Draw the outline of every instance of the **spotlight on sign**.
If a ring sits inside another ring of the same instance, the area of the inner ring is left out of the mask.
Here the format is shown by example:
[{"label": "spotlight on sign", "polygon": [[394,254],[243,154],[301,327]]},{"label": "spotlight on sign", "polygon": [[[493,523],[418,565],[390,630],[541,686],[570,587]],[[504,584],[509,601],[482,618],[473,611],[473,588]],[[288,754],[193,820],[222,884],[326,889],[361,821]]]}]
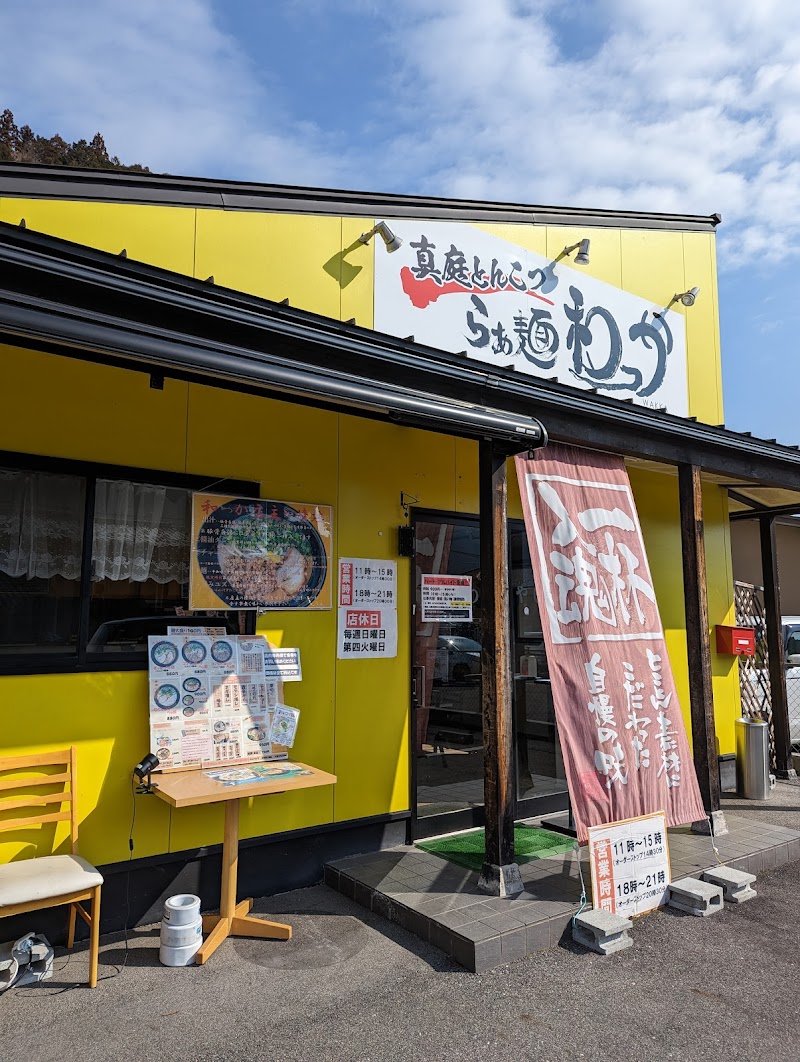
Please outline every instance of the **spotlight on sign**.
[{"label": "spotlight on sign", "polygon": [[689,307],[693,306],[699,293],[699,287],[693,287],[683,293],[677,293],[674,297],[673,301],[680,301],[684,306]]},{"label": "spotlight on sign", "polygon": [[564,248],[564,254],[568,255],[577,250],[578,252],[575,257],[574,262],[579,265],[588,265],[590,261],[589,255],[590,243],[590,239],[586,238]]},{"label": "spotlight on sign", "polygon": [[402,241],[389,227],[384,220],[376,224],[373,228],[359,237],[359,241],[367,245],[374,235],[380,235],[389,253],[396,251],[402,245]]},{"label": "spotlight on sign", "polygon": [[134,766],[132,773],[141,782],[137,788],[137,792],[146,794],[152,792],[152,784],[151,775],[153,770],[157,769],[161,765],[158,759],[153,753],[148,752],[137,765]]}]

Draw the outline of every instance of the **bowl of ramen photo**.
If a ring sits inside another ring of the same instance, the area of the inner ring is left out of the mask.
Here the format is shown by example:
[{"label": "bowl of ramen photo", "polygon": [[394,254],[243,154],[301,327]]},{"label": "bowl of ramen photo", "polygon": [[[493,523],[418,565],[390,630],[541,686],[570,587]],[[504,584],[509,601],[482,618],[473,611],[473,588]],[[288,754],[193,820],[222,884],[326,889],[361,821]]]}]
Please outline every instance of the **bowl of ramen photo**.
[{"label": "bowl of ramen photo", "polygon": [[281,502],[261,501],[257,506],[249,499],[234,499],[216,508],[203,522],[198,536],[197,562],[204,579],[215,594],[231,607],[298,608],[307,607],[320,593],[327,575],[327,559],[324,544],[316,527],[293,507]]}]

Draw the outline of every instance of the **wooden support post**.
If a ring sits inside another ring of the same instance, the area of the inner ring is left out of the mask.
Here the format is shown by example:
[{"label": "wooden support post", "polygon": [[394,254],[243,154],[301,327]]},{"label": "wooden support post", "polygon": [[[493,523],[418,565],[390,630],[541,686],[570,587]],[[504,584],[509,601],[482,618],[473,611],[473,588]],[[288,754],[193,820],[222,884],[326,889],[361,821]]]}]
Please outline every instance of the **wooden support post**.
[{"label": "wooden support post", "polygon": [[776,767],[776,775],[781,778],[796,777],[792,759],[785,669],[786,665],[782,629],[779,575],[775,531],[775,516],[759,516],[762,569],[764,592],[767,643]]},{"label": "wooden support post", "polygon": [[[680,464],[678,468],[681,534],[682,541],[687,653],[694,764],[705,809],[711,820],[715,836],[727,832],[723,813],[720,809],[720,778],[714,719],[714,712],[704,537],[701,471],[698,465]],[[692,827],[698,832],[709,832],[708,822],[699,822]]]},{"label": "wooden support post", "polygon": [[484,759],[484,783],[486,858],[478,885],[487,892],[503,896],[518,894],[523,888],[518,866],[514,861],[514,820],[515,806],[512,721],[512,676],[509,599],[506,455],[491,440],[481,440],[479,454],[480,530],[481,546],[482,668],[482,704]]},{"label": "wooden support post", "polygon": [[220,913],[223,918],[231,919],[234,915],[238,874],[239,812],[239,800],[235,799],[225,803],[224,810],[224,822],[221,891]]}]

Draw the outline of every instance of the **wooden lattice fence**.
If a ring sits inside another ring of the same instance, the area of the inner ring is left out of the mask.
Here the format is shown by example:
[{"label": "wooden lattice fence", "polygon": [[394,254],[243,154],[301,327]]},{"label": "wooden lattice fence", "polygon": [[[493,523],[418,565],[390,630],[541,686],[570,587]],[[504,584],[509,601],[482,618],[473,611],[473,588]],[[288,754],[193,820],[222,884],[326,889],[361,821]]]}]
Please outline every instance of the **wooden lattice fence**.
[{"label": "wooden lattice fence", "polygon": [[769,723],[770,763],[771,769],[775,769],[774,730],[773,726],[764,598],[764,587],[737,581],[734,584],[736,625],[746,627],[752,627],[755,631],[755,653],[753,657],[738,656],[742,713],[745,718],[759,718]]}]

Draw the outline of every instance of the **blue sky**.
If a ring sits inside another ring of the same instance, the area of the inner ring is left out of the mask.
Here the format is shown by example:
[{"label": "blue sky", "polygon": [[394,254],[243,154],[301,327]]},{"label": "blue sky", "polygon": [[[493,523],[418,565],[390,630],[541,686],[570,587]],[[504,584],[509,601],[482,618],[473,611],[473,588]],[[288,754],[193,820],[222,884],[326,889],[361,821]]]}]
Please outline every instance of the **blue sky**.
[{"label": "blue sky", "polygon": [[0,102],[40,133],[86,138],[101,129],[111,152],[159,171],[285,183],[579,206],[723,215],[718,251],[726,417],[727,426],[800,444],[795,377],[800,316],[800,7],[795,1],[673,0],[667,5],[644,0],[438,0],[435,5],[413,0],[162,0],[6,0],[0,7],[0,37],[4,42]]}]

